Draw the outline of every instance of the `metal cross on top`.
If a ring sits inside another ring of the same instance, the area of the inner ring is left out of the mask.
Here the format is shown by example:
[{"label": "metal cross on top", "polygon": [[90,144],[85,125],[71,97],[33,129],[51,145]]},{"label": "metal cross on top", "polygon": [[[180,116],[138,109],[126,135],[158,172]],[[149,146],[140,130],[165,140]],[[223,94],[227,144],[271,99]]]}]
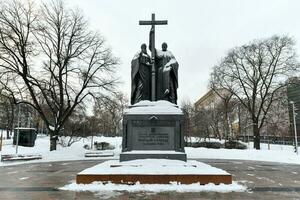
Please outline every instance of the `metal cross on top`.
[{"label": "metal cross on top", "polygon": [[[167,25],[168,23],[168,21],[166,20],[155,20],[155,14],[152,14],[152,16],[151,21],[139,21],[139,25],[151,25],[150,37],[151,49],[151,56],[152,60],[156,59],[155,58],[155,25]],[[151,100],[154,101],[156,100],[155,93],[156,88],[155,81],[155,63],[153,62],[152,65],[152,70],[151,89]]]}]

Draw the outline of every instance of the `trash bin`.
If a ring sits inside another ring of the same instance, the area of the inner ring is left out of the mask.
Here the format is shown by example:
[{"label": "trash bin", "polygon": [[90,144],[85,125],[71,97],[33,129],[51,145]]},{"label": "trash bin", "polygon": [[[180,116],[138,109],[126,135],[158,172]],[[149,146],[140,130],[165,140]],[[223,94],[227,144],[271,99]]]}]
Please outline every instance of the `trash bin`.
[{"label": "trash bin", "polygon": [[21,146],[33,147],[35,144],[36,136],[37,136],[35,128],[23,128],[19,127],[21,128],[16,128],[14,130],[13,145],[16,145],[17,141],[17,137],[18,129],[19,129],[19,138],[18,145]]}]

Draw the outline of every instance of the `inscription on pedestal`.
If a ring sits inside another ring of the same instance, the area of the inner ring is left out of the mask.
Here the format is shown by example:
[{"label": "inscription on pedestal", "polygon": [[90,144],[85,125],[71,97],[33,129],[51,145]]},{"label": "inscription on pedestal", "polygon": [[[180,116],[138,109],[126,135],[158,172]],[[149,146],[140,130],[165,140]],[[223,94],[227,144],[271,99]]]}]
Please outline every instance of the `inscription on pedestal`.
[{"label": "inscription on pedestal", "polygon": [[139,126],[137,127],[133,127],[132,129],[133,143],[132,149],[135,150],[173,150],[174,148],[174,127],[162,127],[158,126],[152,127],[143,127]]}]

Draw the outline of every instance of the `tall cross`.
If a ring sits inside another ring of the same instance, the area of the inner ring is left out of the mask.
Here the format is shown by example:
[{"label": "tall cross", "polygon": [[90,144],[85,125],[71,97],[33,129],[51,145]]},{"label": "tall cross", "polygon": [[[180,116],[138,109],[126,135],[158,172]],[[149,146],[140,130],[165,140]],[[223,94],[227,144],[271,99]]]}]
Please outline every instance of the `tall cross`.
[{"label": "tall cross", "polygon": [[[151,48],[151,57],[153,61],[154,61],[155,57],[155,25],[167,25],[168,23],[168,21],[166,20],[155,20],[155,15],[153,12],[151,21],[139,21],[139,25],[151,25],[150,37],[150,41],[152,41]],[[152,66],[151,83],[152,81],[151,88],[151,100],[154,101],[156,100],[155,94],[156,89],[155,80],[156,73],[155,75],[155,63],[156,62],[152,62]]]}]

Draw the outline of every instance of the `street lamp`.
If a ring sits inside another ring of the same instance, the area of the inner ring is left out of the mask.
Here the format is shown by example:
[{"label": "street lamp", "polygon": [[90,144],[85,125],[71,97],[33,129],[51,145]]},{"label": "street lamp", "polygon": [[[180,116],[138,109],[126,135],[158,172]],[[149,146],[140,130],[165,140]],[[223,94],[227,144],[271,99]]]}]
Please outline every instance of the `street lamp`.
[{"label": "street lamp", "polygon": [[291,106],[292,104],[293,119],[294,128],[295,140],[295,149],[297,156],[298,154],[298,149],[297,136],[296,121],[295,105],[293,101],[290,101]]}]

